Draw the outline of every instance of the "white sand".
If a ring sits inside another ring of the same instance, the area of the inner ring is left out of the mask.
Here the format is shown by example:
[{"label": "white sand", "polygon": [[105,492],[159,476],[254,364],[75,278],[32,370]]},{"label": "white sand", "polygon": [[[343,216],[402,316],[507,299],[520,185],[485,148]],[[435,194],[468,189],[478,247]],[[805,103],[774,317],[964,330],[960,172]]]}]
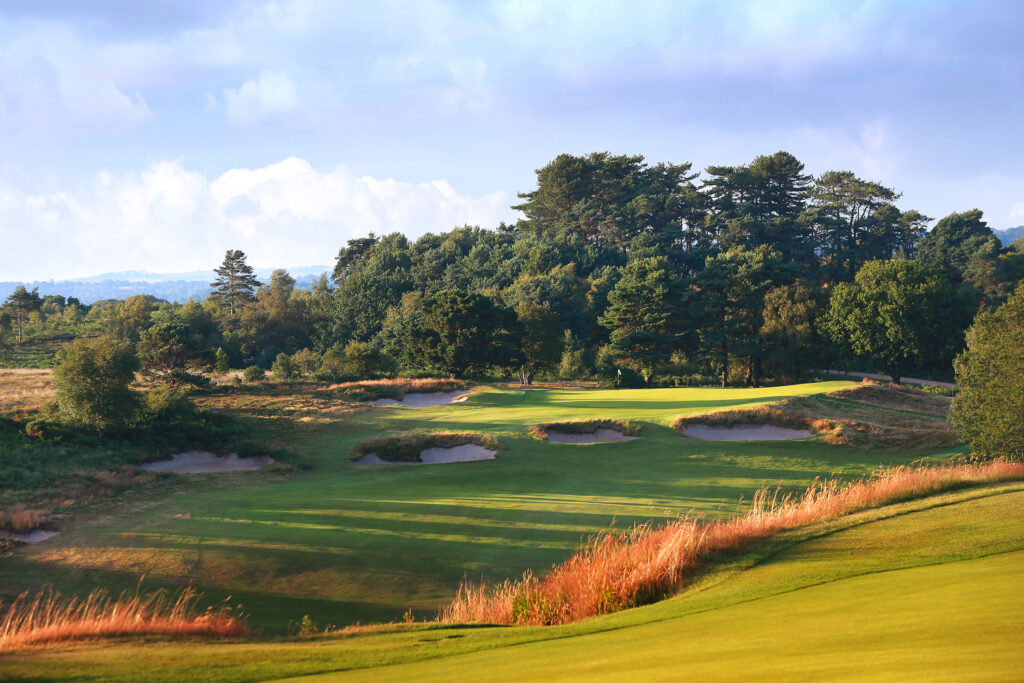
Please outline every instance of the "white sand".
[{"label": "white sand", "polygon": [[171,459],[142,465],[143,470],[158,472],[173,472],[181,474],[188,474],[245,471],[258,470],[273,463],[273,459],[269,457],[240,458],[236,455],[218,456],[209,452],[193,451],[173,455]]},{"label": "white sand", "polygon": [[0,530],[0,540],[16,541],[29,544],[33,544],[42,542],[58,534],[58,531],[49,531],[41,529],[36,529],[23,533],[18,533],[4,530]]},{"label": "white sand", "polygon": [[405,394],[401,401],[389,398],[383,398],[373,401],[373,405],[381,406],[388,405],[399,405],[407,407],[436,407],[466,400],[460,397],[467,396],[470,392],[463,390],[456,390],[448,392],[417,392]]},{"label": "white sand", "polygon": [[494,459],[497,452],[472,443],[443,448],[437,447],[424,449],[420,454],[420,462],[388,461],[381,459],[375,452],[367,453],[354,462],[362,466],[393,465],[426,465],[473,461]]},{"label": "white sand", "polygon": [[684,432],[686,436],[702,440],[715,441],[759,441],[800,439],[814,437],[814,433],[810,431],[783,427],[768,424],[754,425],[739,425],[728,427],[719,427],[700,424],[688,425]]},{"label": "white sand", "polygon": [[594,432],[586,433],[571,433],[548,430],[548,440],[552,442],[572,444],[581,444],[602,443],[623,442],[637,439],[638,437],[623,434],[617,430],[606,428],[598,428]]}]

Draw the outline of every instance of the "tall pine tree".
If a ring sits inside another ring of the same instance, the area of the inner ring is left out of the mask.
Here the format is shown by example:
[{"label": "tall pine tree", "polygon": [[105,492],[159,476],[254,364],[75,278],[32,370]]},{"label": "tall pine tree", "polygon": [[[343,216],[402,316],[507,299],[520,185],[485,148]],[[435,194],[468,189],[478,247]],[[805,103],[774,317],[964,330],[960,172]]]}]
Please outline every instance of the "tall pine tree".
[{"label": "tall pine tree", "polygon": [[254,291],[262,285],[255,276],[253,268],[247,264],[245,254],[239,250],[228,250],[221,266],[214,270],[218,277],[211,285],[214,289],[214,293],[229,309],[233,316],[237,309],[254,298]]}]

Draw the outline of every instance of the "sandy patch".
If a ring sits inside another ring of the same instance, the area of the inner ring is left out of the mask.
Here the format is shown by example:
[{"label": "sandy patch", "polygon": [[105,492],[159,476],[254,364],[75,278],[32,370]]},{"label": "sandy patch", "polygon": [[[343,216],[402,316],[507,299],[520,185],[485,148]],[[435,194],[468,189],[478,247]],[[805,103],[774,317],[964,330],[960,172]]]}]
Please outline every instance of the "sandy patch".
[{"label": "sandy patch", "polygon": [[18,533],[4,530],[0,530],[0,540],[13,541],[30,544],[40,543],[49,539],[58,534],[58,531],[51,531],[40,529],[36,529],[23,533]]},{"label": "sandy patch", "polygon": [[547,431],[547,439],[552,442],[574,444],[606,443],[632,441],[639,437],[622,434],[617,430],[606,428],[598,428],[594,432],[586,433],[574,433],[562,432],[551,430]]},{"label": "sandy patch", "polygon": [[240,458],[236,455],[218,456],[212,453],[199,451],[174,454],[171,459],[142,465],[143,470],[158,472],[172,472],[183,474],[209,473],[258,470],[273,463],[273,459],[269,457]]},{"label": "sandy patch", "polygon": [[427,465],[474,461],[494,459],[497,452],[476,444],[468,443],[449,447],[435,447],[424,449],[419,456],[420,462],[388,461],[382,459],[375,453],[367,453],[354,462],[362,466],[391,465]]},{"label": "sandy patch", "polygon": [[809,438],[816,436],[812,431],[783,427],[768,424],[754,425],[739,425],[727,427],[721,427],[698,424],[694,424],[686,427],[684,432],[686,436],[702,440],[715,441],[754,441],[787,440]]},{"label": "sandy patch", "polygon": [[399,405],[407,407],[434,407],[464,401],[470,392],[463,390],[457,390],[446,392],[417,392],[405,394],[401,401],[389,398],[383,398],[373,401],[373,405],[381,406],[388,405]]}]

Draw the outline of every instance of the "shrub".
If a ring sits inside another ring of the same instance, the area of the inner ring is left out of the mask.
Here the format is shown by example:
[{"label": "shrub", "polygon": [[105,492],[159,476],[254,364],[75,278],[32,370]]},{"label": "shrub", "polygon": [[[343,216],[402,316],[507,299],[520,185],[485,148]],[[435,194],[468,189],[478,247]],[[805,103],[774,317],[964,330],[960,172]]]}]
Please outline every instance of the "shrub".
[{"label": "shrub", "polygon": [[472,443],[494,451],[500,450],[500,442],[492,435],[473,432],[412,432],[408,433],[372,439],[361,444],[354,449],[352,459],[356,460],[369,453],[374,453],[383,460],[395,462],[415,462],[419,460],[420,453],[427,448],[445,448]]},{"label": "shrub", "polygon": [[140,365],[129,344],[111,339],[78,339],[61,354],[60,361],[54,373],[54,389],[60,417],[63,421],[90,430],[105,431],[125,428],[136,420],[139,405],[137,395],[129,388]]},{"label": "shrub", "polygon": [[314,375],[320,366],[322,361],[321,355],[310,349],[303,349],[293,354],[291,358],[293,364],[300,375],[305,376],[310,376]]},{"label": "shrub", "polygon": [[243,373],[243,377],[246,382],[254,383],[263,381],[265,377],[265,372],[263,368],[258,365],[253,365],[246,368]]},{"label": "shrub", "polygon": [[271,372],[276,380],[283,381],[289,381],[295,379],[298,374],[297,369],[293,363],[291,357],[284,353],[280,353],[276,358],[272,366]]}]

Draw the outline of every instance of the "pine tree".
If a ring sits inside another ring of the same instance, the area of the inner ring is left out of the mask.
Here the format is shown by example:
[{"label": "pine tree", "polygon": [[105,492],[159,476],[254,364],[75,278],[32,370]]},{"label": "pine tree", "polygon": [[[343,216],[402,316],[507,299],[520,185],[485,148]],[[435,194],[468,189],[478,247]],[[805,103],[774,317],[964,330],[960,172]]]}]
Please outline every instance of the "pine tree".
[{"label": "pine tree", "polygon": [[245,254],[239,250],[227,250],[222,266],[214,270],[218,277],[211,285],[214,289],[214,294],[227,306],[233,316],[237,309],[254,298],[254,292],[261,284],[254,275],[253,268],[247,264]]},{"label": "pine tree", "polygon": [[40,309],[41,299],[38,293],[38,288],[28,291],[24,285],[19,285],[5,301],[4,307],[10,310],[12,318],[17,327],[18,343],[23,342],[24,338],[23,333],[25,325],[31,312]]}]

